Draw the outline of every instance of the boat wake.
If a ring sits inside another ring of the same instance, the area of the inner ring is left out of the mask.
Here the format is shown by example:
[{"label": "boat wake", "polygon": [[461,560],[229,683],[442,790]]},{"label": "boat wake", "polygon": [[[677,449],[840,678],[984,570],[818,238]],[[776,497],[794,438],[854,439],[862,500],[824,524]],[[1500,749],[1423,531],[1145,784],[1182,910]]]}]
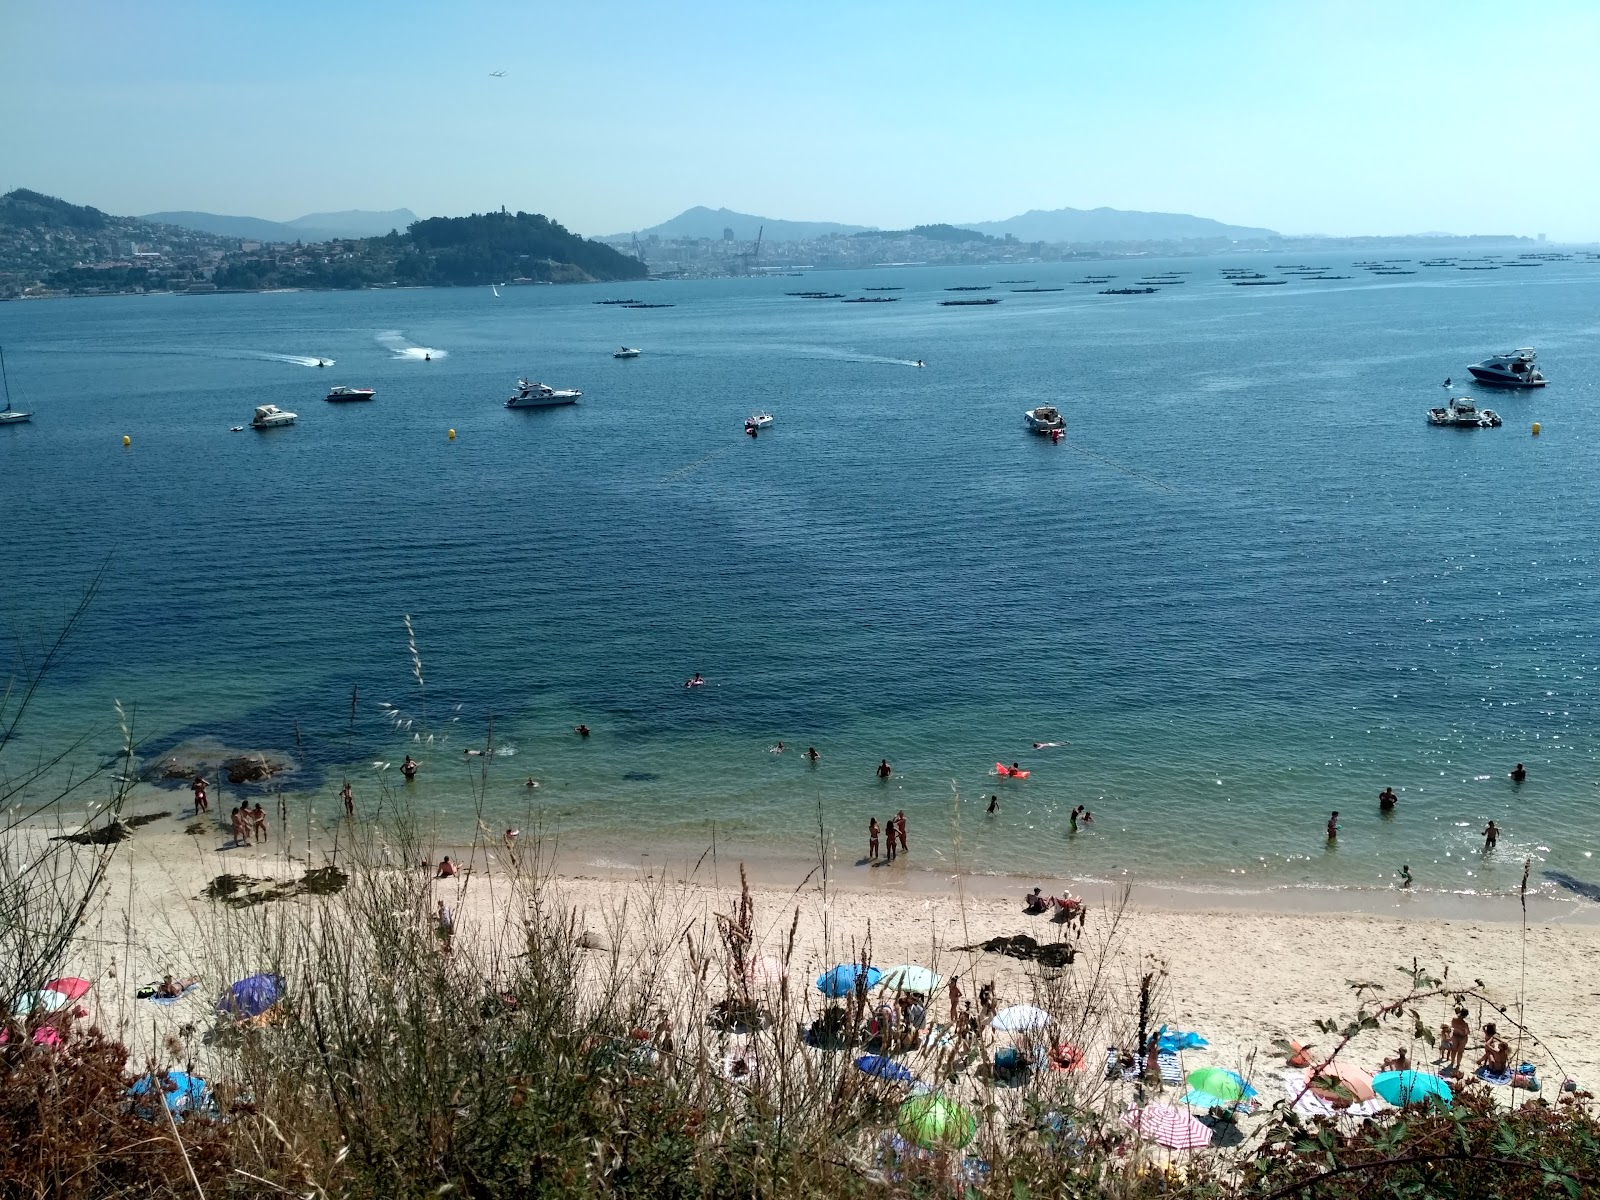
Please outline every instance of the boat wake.
[{"label": "boat wake", "polygon": [[326,357],[321,358],[314,356],[293,355],[259,351],[245,353],[249,357],[263,361],[279,362],[288,364],[314,368],[321,364],[325,366],[333,366],[336,360]]},{"label": "boat wake", "polygon": [[921,361],[839,349],[830,347],[805,345],[793,348],[800,352],[801,356],[830,359],[837,361],[899,366],[916,368],[922,366]]},{"label": "boat wake", "polygon": [[399,330],[386,330],[375,335],[375,340],[391,352],[394,359],[410,361],[421,361],[448,357],[448,351],[442,349],[412,344]]}]

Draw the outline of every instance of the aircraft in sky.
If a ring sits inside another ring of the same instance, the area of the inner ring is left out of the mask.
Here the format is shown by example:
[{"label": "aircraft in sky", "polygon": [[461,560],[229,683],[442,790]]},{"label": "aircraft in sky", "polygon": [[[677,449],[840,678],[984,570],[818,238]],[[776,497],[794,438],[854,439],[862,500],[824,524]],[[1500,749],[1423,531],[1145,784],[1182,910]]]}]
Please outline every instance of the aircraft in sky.
[{"label": "aircraft in sky", "polygon": [[490,77],[499,78],[504,78],[507,73],[502,70],[498,71],[490,72]]}]

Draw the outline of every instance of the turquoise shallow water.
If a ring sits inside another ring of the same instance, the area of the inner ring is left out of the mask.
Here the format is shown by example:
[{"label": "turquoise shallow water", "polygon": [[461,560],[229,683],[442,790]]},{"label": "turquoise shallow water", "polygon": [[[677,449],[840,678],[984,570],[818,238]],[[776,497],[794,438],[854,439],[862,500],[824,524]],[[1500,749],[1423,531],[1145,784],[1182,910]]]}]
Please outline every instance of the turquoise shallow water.
[{"label": "turquoise shallow water", "polygon": [[[1529,853],[1539,881],[1600,882],[1595,660],[1600,263],[1235,289],[1216,270],[1271,258],[1103,264],[1123,284],[1168,265],[1192,274],[1154,296],[1098,297],[1074,265],[923,270],[587,287],[110,299],[0,305],[0,342],[33,425],[0,430],[0,629],[33,640],[109,554],[109,575],[81,641],[29,727],[28,752],[91,728],[97,753],[115,746],[112,698],[133,704],[151,756],[192,736],[293,751],[298,722],[302,770],[285,786],[327,808],[344,772],[368,800],[409,749],[425,762],[412,801],[448,832],[468,827],[477,762],[459,753],[496,728],[485,821],[526,824],[530,807],[596,859],[699,852],[716,826],[721,855],[808,853],[820,819],[846,849],[862,843],[868,815],[909,814],[914,866],[982,869],[1261,885],[1388,886],[1403,860],[1426,888],[1513,888]],[[1536,395],[1475,394],[1505,414],[1505,428],[1468,434],[1426,427],[1422,412],[1487,351],[1536,344],[1553,386]],[[500,405],[519,373],[585,391],[578,407],[511,412]],[[903,284],[899,304],[843,305],[784,297],[785,290]],[[1062,403],[1069,445],[1023,434],[1022,408]],[[1005,302],[990,309],[938,308],[945,286],[992,283]],[[301,413],[289,431],[229,433],[267,401]],[[372,405],[333,406],[319,398],[335,382],[377,388]],[[775,412],[776,428],[752,443],[739,425],[756,406]],[[415,623],[427,687],[413,680],[401,616]],[[1497,855],[1480,856],[1477,832],[1491,816],[1505,829]],[[677,307],[640,312],[591,303],[625,294]],[[1022,276],[1066,292],[1016,296],[996,281]],[[988,774],[998,759],[1032,769],[1030,780],[1003,784]],[[1069,837],[1066,814],[1079,802],[1096,811],[1092,829]],[[1398,815],[1380,820],[1374,796],[1387,783],[1402,793]],[[1345,814],[1336,850],[1321,834],[1331,808]],[[1505,776],[1517,759],[1532,772],[1519,790]],[[611,360],[619,343],[643,347],[640,360]]]}]

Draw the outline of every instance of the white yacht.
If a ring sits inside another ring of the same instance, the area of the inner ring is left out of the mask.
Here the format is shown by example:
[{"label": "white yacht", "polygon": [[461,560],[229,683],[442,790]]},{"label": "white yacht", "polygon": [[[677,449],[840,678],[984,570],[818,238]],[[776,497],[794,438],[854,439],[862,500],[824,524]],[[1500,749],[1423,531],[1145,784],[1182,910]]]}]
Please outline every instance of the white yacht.
[{"label": "white yacht", "polygon": [[333,387],[324,399],[330,402],[349,402],[370,401],[375,397],[375,389],[355,388],[341,385]]},{"label": "white yacht", "polygon": [[1025,411],[1024,415],[1027,426],[1033,432],[1044,434],[1064,430],[1064,419],[1056,407],[1045,405]]},{"label": "white yacht", "polygon": [[745,421],[745,428],[747,432],[767,429],[774,423],[772,414],[763,410],[752,413]]},{"label": "white yacht", "polygon": [[11,403],[8,379],[5,374],[3,352],[0,350],[0,382],[4,386],[5,408],[0,410],[0,424],[17,424],[30,421],[33,413],[14,409]]},{"label": "white yacht", "polygon": [[640,349],[623,346],[613,352],[613,358],[618,359],[630,359],[640,357],[641,353]]},{"label": "white yacht", "polygon": [[1470,397],[1452,397],[1446,406],[1433,408],[1428,411],[1428,420],[1431,425],[1458,428],[1481,428],[1498,427],[1503,423],[1501,417],[1489,408],[1480,409]]},{"label": "white yacht", "polygon": [[504,403],[507,408],[540,408],[574,404],[582,394],[580,390],[570,389],[560,390],[551,388],[541,383],[519,379],[517,392]]},{"label": "white yacht", "polygon": [[297,420],[297,414],[281,409],[274,405],[266,404],[255,408],[251,426],[256,429],[261,430],[291,425]]},{"label": "white yacht", "polygon": [[1531,388],[1544,387],[1547,381],[1537,367],[1535,350],[1530,347],[1523,347],[1504,354],[1493,355],[1480,362],[1468,365],[1468,370],[1477,382],[1487,385],[1512,388]]}]

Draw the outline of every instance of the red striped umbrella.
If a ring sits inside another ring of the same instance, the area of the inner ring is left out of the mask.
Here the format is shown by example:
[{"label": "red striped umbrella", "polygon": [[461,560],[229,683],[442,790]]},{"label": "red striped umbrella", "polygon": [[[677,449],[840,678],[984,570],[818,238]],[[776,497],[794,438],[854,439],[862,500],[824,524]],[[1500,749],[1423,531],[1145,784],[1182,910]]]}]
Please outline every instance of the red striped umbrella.
[{"label": "red striped umbrella", "polygon": [[1155,1103],[1142,1108],[1133,1107],[1121,1117],[1124,1123],[1134,1128],[1143,1136],[1163,1146],[1175,1149],[1191,1149],[1208,1146],[1212,1139],[1212,1131],[1188,1114],[1165,1103]]}]

